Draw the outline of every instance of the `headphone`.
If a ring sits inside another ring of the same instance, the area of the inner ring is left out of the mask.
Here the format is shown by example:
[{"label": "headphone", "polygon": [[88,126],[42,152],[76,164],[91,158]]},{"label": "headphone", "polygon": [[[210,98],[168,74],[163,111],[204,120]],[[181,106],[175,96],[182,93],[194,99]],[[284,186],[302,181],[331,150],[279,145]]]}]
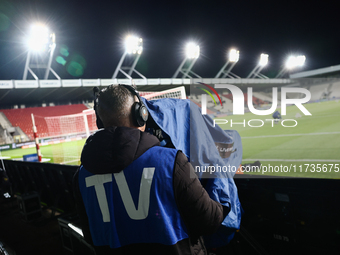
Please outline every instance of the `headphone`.
[{"label": "headphone", "polygon": [[[129,90],[132,94],[133,95],[138,97],[139,102],[135,102],[132,107],[132,115],[134,123],[135,126],[140,127],[144,126],[145,125],[149,115],[148,111],[146,107],[140,97],[139,94],[136,89],[135,89],[131,86],[130,85],[118,84],[118,86],[122,86]],[[94,109],[96,114],[96,118],[97,118],[96,122],[98,129],[104,128],[104,126],[98,115],[97,111],[98,103],[98,99],[100,92],[99,88],[94,86],[93,90],[95,99],[94,102]]]}]

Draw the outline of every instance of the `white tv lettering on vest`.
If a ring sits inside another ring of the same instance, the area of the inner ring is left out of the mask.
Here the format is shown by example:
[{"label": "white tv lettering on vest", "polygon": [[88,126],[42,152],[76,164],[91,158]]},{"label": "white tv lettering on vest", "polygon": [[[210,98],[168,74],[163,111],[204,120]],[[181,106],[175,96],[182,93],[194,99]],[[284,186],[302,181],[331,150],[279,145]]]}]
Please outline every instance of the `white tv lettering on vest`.
[{"label": "white tv lettering on vest", "polygon": [[149,209],[150,195],[150,191],[154,173],[155,169],[154,167],[152,168],[144,168],[143,170],[141,182],[140,187],[138,203],[137,210],[135,206],[129,189],[123,171],[119,172],[121,173],[114,174],[118,187],[120,193],[126,210],[130,218],[136,220],[140,220],[145,219],[148,215]]},{"label": "white tv lettering on vest", "polygon": [[103,175],[94,175],[86,178],[85,177],[86,187],[89,187],[94,186],[99,205],[103,218],[103,222],[110,222],[110,216],[107,199],[104,186],[104,183],[111,182],[112,182],[112,174],[107,174]]},{"label": "white tv lettering on vest", "polygon": [[[148,216],[150,200],[150,191],[155,169],[154,167],[144,168],[143,171],[140,186],[138,203],[137,210],[134,203],[123,171],[119,173],[113,174],[115,179],[125,208],[130,218],[134,220],[143,220]],[[86,187],[94,186],[98,201],[99,205],[103,218],[103,222],[110,222],[110,216],[107,199],[104,187],[104,183],[112,182],[112,174],[107,174],[103,175],[95,175],[85,178]]]},{"label": "white tv lettering on vest", "polygon": [[[281,107],[282,115],[286,115],[286,108],[288,104],[292,104],[296,106],[304,115],[312,115],[302,104],[308,102],[311,98],[311,94],[309,90],[303,88],[283,87],[281,89]],[[214,88],[221,89],[229,89],[233,97],[233,115],[244,115],[244,106],[245,100],[244,95],[241,89],[234,85],[226,84],[215,84]],[[252,87],[247,87],[247,103],[249,111],[255,115],[263,116],[272,114],[276,111],[278,104],[278,89],[275,87],[272,88],[272,104],[269,109],[261,110],[255,109],[253,102],[253,91]],[[246,121],[240,122],[233,122],[233,120],[219,119],[214,119],[213,124],[214,128],[218,124],[225,124],[230,123],[232,128],[232,125],[242,125],[244,128],[246,125]],[[280,122],[283,127],[293,127],[297,126],[297,121],[293,119],[285,119]],[[249,127],[262,127],[265,122],[259,119],[254,119],[247,122]],[[207,113],[207,98],[205,94],[202,94],[201,99],[201,111],[203,115]],[[303,98],[297,98],[287,99],[287,93],[301,93],[306,96]],[[271,122],[271,127],[274,127],[274,120],[267,119],[264,121]],[[259,122],[259,125],[252,125],[248,122]],[[287,122],[291,122],[294,123],[288,126]]]}]

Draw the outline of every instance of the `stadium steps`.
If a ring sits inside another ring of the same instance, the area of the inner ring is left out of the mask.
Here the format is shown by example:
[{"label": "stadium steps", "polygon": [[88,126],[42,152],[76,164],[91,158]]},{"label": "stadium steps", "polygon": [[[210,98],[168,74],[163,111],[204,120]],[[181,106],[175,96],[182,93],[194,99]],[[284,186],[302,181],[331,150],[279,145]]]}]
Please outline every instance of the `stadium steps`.
[{"label": "stadium steps", "polygon": [[5,135],[4,134],[4,130],[0,124],[0,145],[3,144],[7,143],[6,142]]},{"label": "stadium steps", "polygon": [[340,82],[336,82],[335,84],[334,82],[330,88],[329,87],[330,93],[329,97],[332,98],[340,98]]},{"label": "stadium steps", "polygon": [[328,94],[327,92],[329,84],[323,84],[321,85],[311,86],[309,90],[310,90],[311,94],[311,101],[315,101],[319,100],[323,98],[323,96]]},{"label": "stadium steps", "polygon": [[12,128],[12,125],[6,116],[3,112],[0,112],[0,125],[5,129]]},{"label": "stadium steps", "polygon": [[13,137],[12,137],[8,134],[14,129],[11,124],[9,120],[7,118],[3,112],[0,112],[0,144],[6,144],[14,142]]}]

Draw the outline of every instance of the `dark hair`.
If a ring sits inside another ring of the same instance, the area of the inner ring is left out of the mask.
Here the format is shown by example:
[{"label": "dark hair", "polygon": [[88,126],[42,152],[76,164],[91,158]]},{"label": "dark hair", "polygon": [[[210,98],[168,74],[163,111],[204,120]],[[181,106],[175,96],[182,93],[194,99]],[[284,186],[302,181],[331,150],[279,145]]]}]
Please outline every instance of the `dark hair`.
[{"label": "dark hair", "polygon": [[97,105],[98,103],[98,112],[99,116],[103,123],[105,127],[112,126],[124,126],[128,125],[131,113],[131,108],[135,100],[133,95],[128,89],[123,86],[115,85],[110,85],[99,93],[98,100]]}]

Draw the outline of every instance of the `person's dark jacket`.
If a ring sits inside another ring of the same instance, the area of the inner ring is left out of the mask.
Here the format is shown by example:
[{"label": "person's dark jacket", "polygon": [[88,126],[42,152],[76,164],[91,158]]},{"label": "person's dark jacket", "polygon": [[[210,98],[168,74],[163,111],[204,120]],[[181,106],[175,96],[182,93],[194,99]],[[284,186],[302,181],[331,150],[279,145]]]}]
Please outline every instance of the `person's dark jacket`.
[{"label": "person's dark jacket", "polygon": [[[174,163],[173,178],[173,188],[178,209],[188,230],[189,238],[180,241],[174,245],[169,246],[160,244],[134,244],[115,249],[111,249],[108,247],[95,247],[98,253],[108,254],[109,251],[115,254],[207,254],[201,236],[210,234],[216,231],[225,217],[229,213],[229,208],[223,206],[219,203],[211,199],[196,176],[193,168],[183,153],[179,150]],[[94,174],[98,174],[117,173],[121,171],[150,148],[154,146],[159,146],[159,140],[154,136],[136,129],[124,127],[113,127],[100,130],[88,138],[82,152],[81,158],[81,162],[85,169]],[[91,244],[92,243],[88,220],[83,202],[78,185],[78,171],[74,178],[74,186],[78,212],[80,217],[85,240]]]}]

